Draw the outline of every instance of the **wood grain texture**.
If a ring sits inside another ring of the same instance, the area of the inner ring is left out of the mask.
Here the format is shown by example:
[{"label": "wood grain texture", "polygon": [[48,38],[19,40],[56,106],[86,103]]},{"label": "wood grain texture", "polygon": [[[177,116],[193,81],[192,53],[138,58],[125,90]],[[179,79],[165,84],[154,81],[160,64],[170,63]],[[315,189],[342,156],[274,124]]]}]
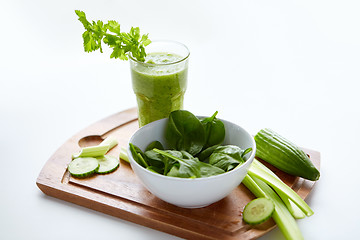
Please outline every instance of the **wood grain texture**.
[{"label": "wood grain texture", "polygon": [[[120,143],[107,154],[119,157],[120,146],[126,146],[132,134],[138,129],[137,110],[133,108],[108,117],[90,126],[76,134],[63,144],[50,158],[44,166],[37,179],[36,184],[45,194],[129,221],[187,239],[209,240],[214,239],[234,240],[239,239],[255,239],[265,234],[276,226],[272,219],[255,227],[245,224],[242,219],[242,211],[245,205],[254,197],[251,192],[241,184],[229,195],[223,199],[207,207],[196,209],[184,209],[167,203],[157,198],[145,189],[133,172],[129,164],[121,160],[120,166],[115,172],[104,175],[98,175],[85,179],[78,179],[71,177],[67,170],[67,166],[71,160],[71,155],[79,151],[81,147],[95,145],[99,143],[108,136],[115,137]],[[304,199],[308,196],[315,183],[307,180],[289,175],[273,167],[269,166],[284,182],[290,186]],[[320,169],[320,152],[304,149],[316,166]]]}]

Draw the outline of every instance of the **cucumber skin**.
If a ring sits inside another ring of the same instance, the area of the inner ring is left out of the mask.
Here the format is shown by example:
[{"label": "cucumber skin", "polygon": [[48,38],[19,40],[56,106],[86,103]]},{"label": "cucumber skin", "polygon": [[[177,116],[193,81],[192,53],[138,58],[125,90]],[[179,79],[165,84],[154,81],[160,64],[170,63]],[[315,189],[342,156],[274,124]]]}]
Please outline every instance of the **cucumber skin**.
[{"label": "cucumber skin", "polygon": [[297,146],[288,140],[284,138],[272,130],[267,128],[266,128],[259,131],[254,137],[257,147],[255,156],[260,158],[265,161],[271,164],[277,168],[289,174],[305,178],[306,179],[314,181],[318,180],[320,176],[320,173],[313,164],[307,155]]},{"label": "cucumber skin", "polygon": [[96,173],[99,174],[103,175],[114,172],[114,171],[118,169],[120,165],[119,164],[114,168],[112,169],[107,171],[99,172],[99,167],[96,171]]},{"label": "cucumber skin", "polygon": [[[101,174],[103,175],[114,172],[114,171],[118,169],[120,165],[120,161],[117,161],[117,163],[114,167],[109,169],[105,171],[100,171],[101,164],[99,159],[100,159],[102,158],[97,158],[99,162],[99,167],[96,171],[97,174]],[[102,157],[104,158],[113,158],[110,156],[105,155],[105,156]],[[119,160],[118,158],[117,160]]]},{"label": "cucumber skin", "polygon": [[80,179],[87,178],[94,175],[98,170],[100,166],[99,164],[97,167],[97,168],[90,172],[85,173],[81,174],[77,174],[71,173],[70,169],[69,171],[70,175],[76,178],[82,178]]}]

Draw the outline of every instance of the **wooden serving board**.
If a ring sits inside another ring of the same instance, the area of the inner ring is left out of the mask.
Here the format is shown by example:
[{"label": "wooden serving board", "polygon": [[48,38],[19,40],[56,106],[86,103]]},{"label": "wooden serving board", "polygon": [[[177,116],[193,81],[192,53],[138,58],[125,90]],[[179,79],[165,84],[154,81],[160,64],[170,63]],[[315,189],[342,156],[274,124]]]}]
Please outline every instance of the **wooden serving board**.
[{"label": "wooden serving board", "polygon": [[[108,136],[115,137],[120,143],[107,154],[119,157],[121,146],[125,147],[132,134],[138,129],[137,114],[136,107],[108,117],[92,125],[73,136],[56,151],[45,164],[36,181],[37,185],[45,194],[123,219],[186,239],[207,240],[220,239],[224,240],[245,239],[256,239],[276,227],[272,219],[255,227],[245,224],[242,219],[242,211],[245,205],[255,197],[241,184],[227,197],[207,207],[196,209],[184,209],[167,203],[157,198],[145,189],[133,172],[129,164],[121,159],[120,166],[115,172],[105,175],[98,175],[85,179],[78,179],[71,177],[67,170],[67,166],[71,160],[71,155],[78,152],[81,147],[95,145],[99,143]],[[314,186],[314,182],[286,174],[281,171],[269,166],[283,181],[294,189],[304,200]],[[320,168],[320,152],[304,149],[316,166]]]}]

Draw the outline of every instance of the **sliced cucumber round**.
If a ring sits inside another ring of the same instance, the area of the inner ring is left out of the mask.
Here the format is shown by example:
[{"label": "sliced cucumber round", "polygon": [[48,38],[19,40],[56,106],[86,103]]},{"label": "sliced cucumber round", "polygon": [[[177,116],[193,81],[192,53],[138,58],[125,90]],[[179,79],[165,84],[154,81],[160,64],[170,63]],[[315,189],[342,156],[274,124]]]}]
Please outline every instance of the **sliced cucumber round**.
[{"label": "sliced cucumber round", "polygon": [[245,207],[243,213],[243,218],[246,223],[252,225],[254,225],[262,223],[269,219],[272,215],[275,209],[275,206],[272,200],[265,198],[258,198],[249,202]]},{"label": "sliced cucumber round", "polygon": [[68,169],[71,175],[78,178],[84,178],[89,176],[93,174],[98,170],[99,166],[100,166],[98,160],[95,158],[89,157],[85,157],[83,158],[77,158],[71,161],[69,165],[68,164]]},{"label": "sliced cucumber round", "polygon": [[117,158],[112,156],[106,155],[102,157],[98,157],[97,159],[100,165],[96,172],[100,174],[104,174],[112,172],[116,170],[119,166],[120,160]]}]

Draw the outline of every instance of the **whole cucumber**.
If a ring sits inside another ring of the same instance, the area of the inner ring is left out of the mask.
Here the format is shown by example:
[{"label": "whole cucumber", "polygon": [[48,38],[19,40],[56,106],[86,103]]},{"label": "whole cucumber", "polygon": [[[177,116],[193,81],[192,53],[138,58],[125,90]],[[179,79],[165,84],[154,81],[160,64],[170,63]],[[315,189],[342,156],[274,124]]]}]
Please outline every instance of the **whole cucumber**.
[{"label": "whole cucumber", "polygon": [[320,176],[320,172],[318,170],[313,164],[305,152],[293,143],[281,136],[277,133],[270,129],[266,128],[260,130],[254,137],[256,144],[256,156],[267,162],[271,164],[277,168],[289,174],[305,178],[314,181],[318,180]]}]

